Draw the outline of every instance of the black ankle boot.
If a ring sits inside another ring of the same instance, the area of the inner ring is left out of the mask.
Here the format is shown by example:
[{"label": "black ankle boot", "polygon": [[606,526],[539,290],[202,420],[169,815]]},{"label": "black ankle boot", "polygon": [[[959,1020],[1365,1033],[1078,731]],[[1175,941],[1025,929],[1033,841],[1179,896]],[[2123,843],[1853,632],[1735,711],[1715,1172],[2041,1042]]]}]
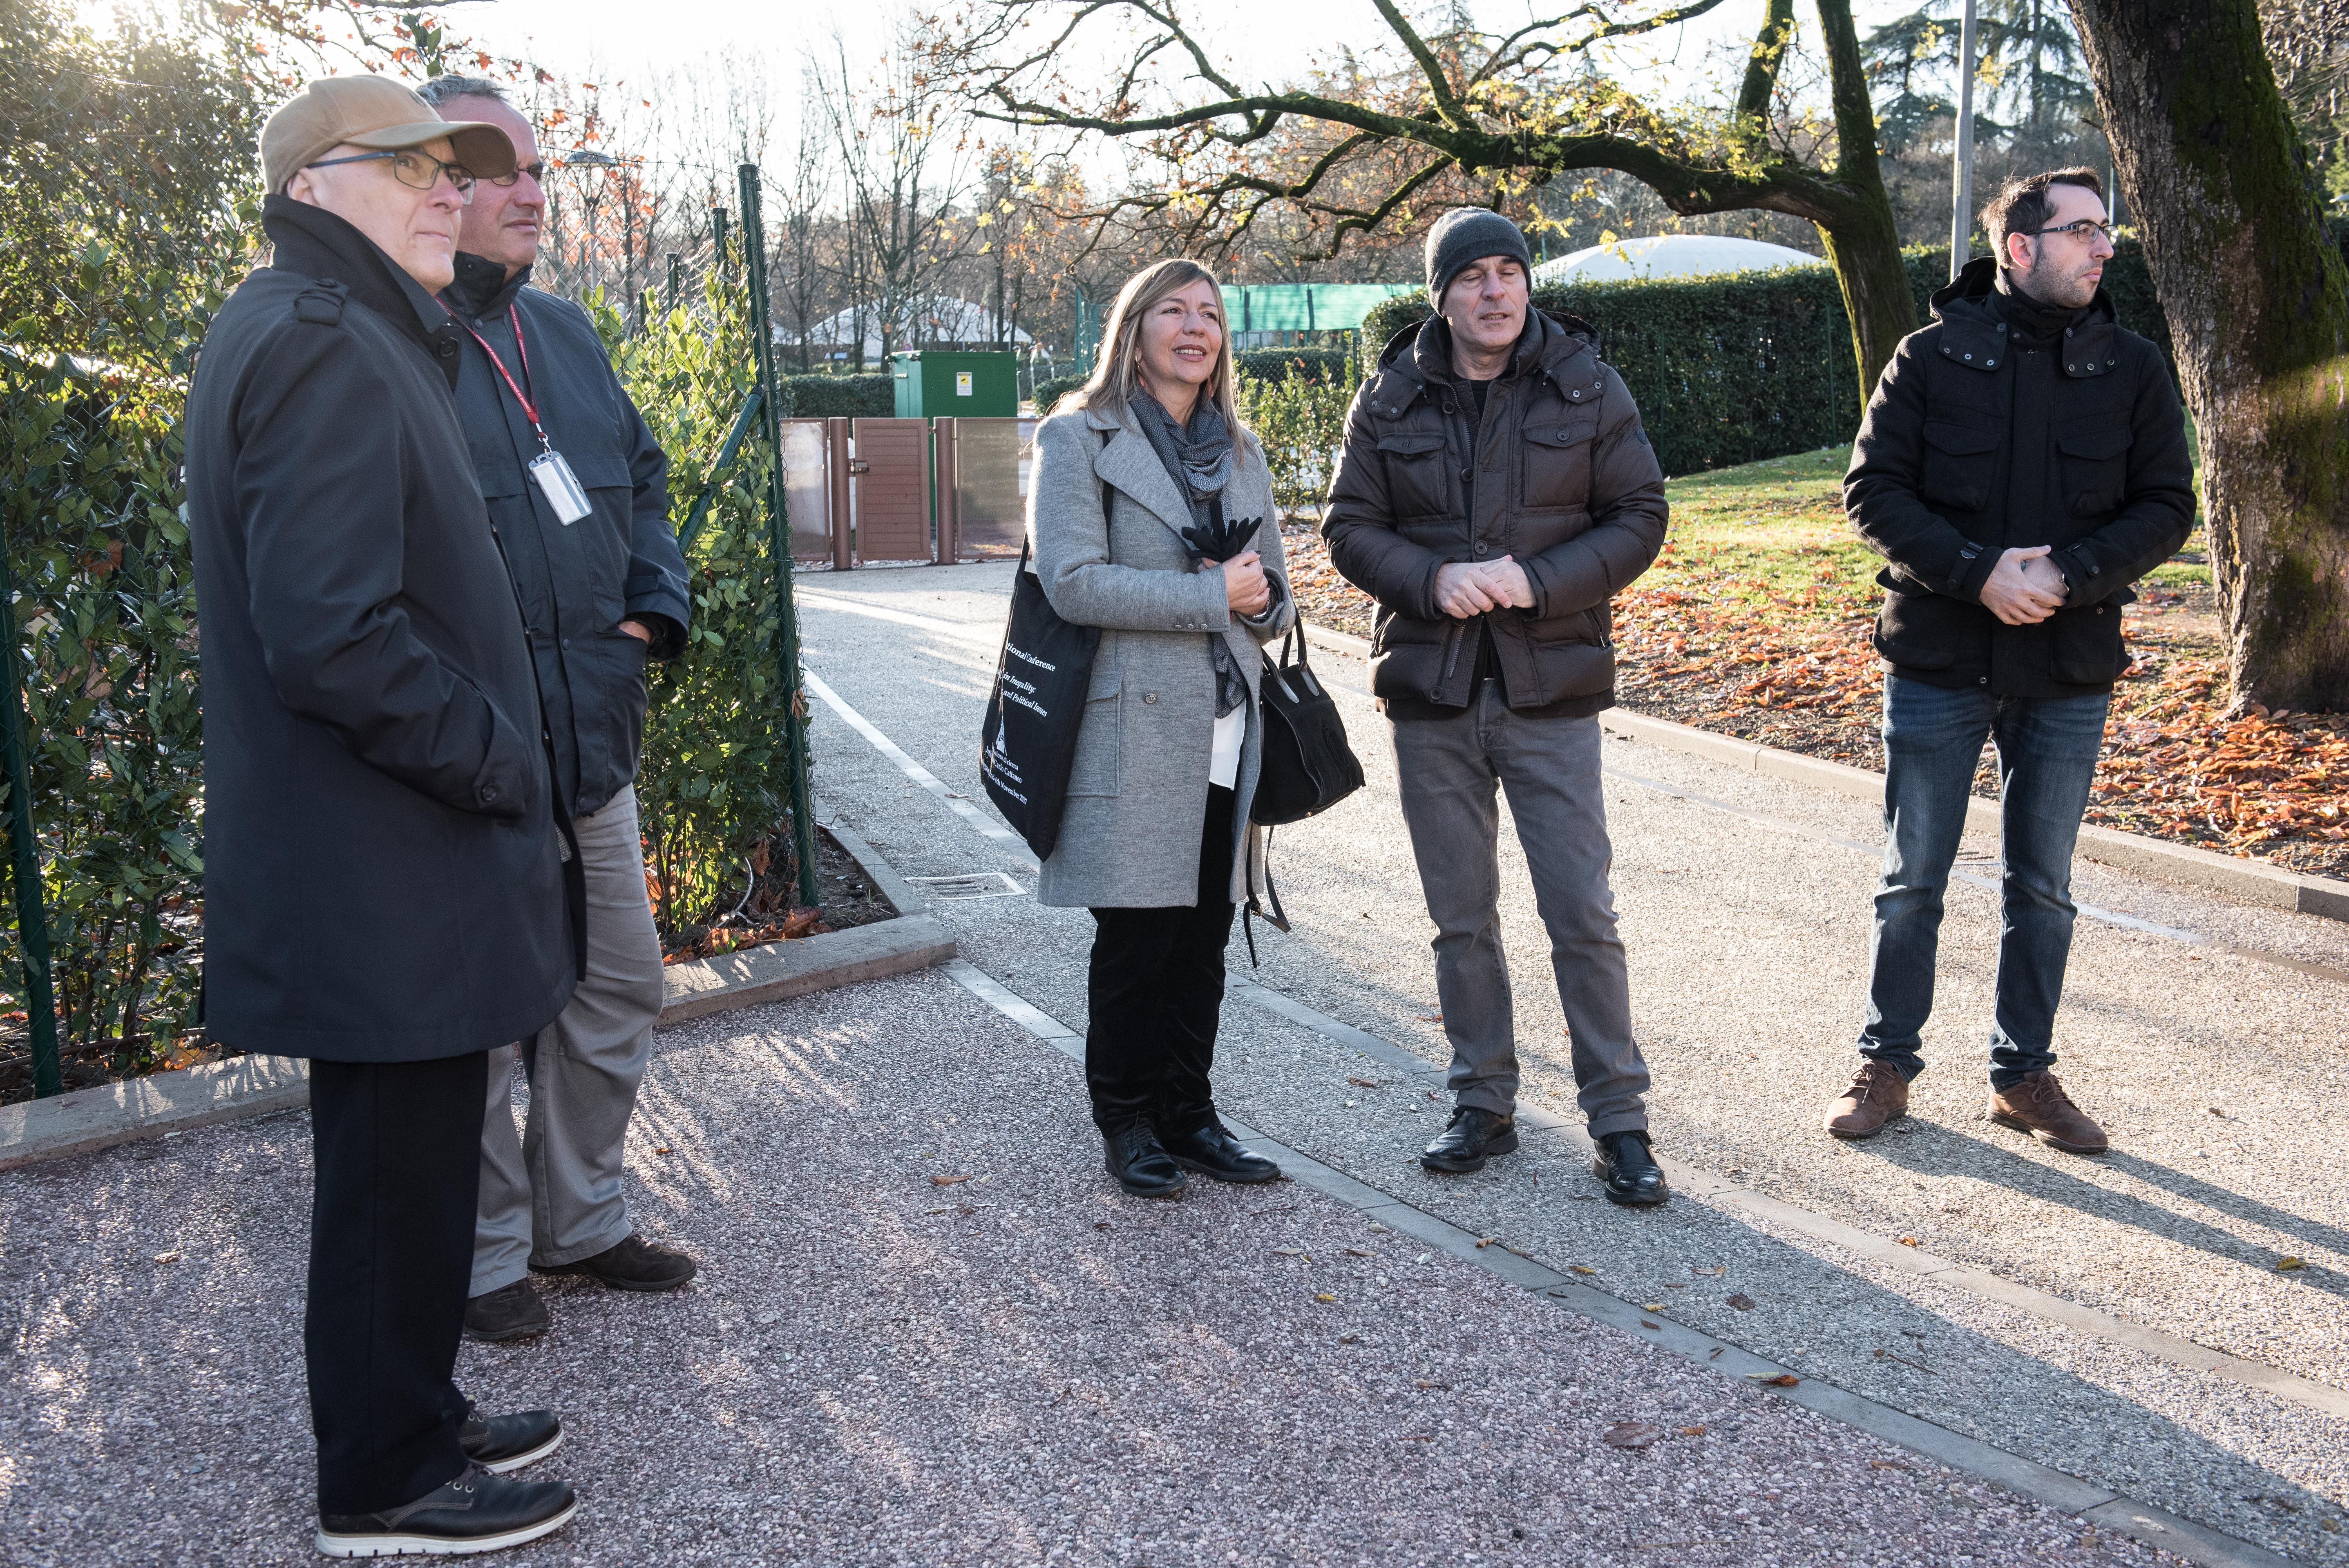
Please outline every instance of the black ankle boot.
[{"label": "black ankle boot", "polygon": [[1104,1133],[1106,1171],[1127,1192],[1144,1198],[1173,1198],[1187,1186],[1187,1177],[1159,1141],[1154,1130],[1145,1122],[1135,1122]]},{"label": "black ankle boot", "polygon": [[1280,1171],[1275,1162],[1242,1146],[1217,1119],[1210,1119],[1206,1125],[1185,1135],[1161,1138],[1163,1145],[1177,1165],[1223,1181],[1240,1183],[1267,1182],[1279,1178]]}]

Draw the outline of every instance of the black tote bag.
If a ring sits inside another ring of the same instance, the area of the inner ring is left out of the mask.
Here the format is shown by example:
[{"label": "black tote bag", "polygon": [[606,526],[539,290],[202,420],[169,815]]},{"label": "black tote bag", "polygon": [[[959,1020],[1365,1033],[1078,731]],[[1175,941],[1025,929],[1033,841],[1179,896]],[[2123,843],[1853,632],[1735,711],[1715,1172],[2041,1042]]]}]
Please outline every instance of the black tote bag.
[{"label": "black tote bag", "polygon": [[[1262,671],[1259,691],[1264,728],[1260,771],[1250,815],[1252,821],[1268,827],[1294,822],[1317,814],[1362,787],[1365,775],[1351,751],[1337,706],[1310,670],[1301,630],[1294,625],[1282,645],[1279,662],[1268,664]],[[1293,647],[1297,662],[1288,662]]]},{"label": "black tote bag", "polygon": [[1024,542],[995,678],[983,715],[981,772],[987,794],[1041,862],[1056,845],[1092,670],[1098,650],[1102,628],[1069,624],[1053,610],[1030,564],[1030,549]]}]

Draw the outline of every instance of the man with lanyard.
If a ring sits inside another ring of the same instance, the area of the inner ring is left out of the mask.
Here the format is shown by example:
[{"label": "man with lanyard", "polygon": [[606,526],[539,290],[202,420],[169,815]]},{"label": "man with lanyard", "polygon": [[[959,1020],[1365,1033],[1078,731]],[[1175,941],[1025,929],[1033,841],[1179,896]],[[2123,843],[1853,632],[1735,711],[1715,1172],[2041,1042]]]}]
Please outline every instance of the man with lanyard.
[{"label": "man with lanyard", "polygon": [[508,1095],[515,1047],[493,1055],[484,1128],[478,1234],[465,1333],[475,1340],[503,1341],[543,1332],[550,1319],[527,1274],[575,1274],[621,1290],[674,1290],[696,1275],[691,1259],[635,1233],[622,1187],[624,1140],[665,993],[660,944],[649,910],[634,789],[647,697],[645,663],[681,654],[689,612],[682,555],[667,520],[667,459],[615,375],[589,318],[576,304],[524,286],[538,249],[543,169],[529,123],[489,80],[443,75],[422,90],[445,118],[478,119],[504,129],[517,153],[512,174],[480,182],[460,230],[454,281],[441,296],[466,331],[456,400],[490,515],[530,634],[559,801],[574,826],[586,882],[586,964],[572,1003],[521,1052],[532,1085],[527,1129],[517,1141]]}]

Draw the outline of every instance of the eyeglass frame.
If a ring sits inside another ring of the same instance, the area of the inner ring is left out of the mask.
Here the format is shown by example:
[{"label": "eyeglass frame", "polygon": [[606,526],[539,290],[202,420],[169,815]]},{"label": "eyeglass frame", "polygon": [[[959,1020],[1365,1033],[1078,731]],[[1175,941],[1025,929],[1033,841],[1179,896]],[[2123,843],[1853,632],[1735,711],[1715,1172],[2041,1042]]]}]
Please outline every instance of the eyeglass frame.
[{"label": "eyeglass frame", "polygon": [[476,177],[502,189],[510,189],[519,182],[520,178],[526,174],[543,186],[551,167],[542,160],[529,165],[517,165],[512,172],[505,176]]},{"label": "eyeglass frame", "polygon": [[[2092,220],[2081,219],[2066,224],[2052,226],[2026,232],[2034,237],[2061,232],[2084,242],[2094,243],[2091,233],[2099,234],[2108,242],[2114,241],[2114,227],[2108,220],[2101,222]],[[2086,225],[2089,232],[2080,232],[2082,225]]]},{"label": "eyeglass frame", "polygon": [[443,174],[447,175],[462,205],[471,205],[478,177],[462,165],[440,160],[417,147],[375,151],[306,163],[303,168],[316,168],[378,160],[395,160],[410,155],[425,160],[434,165],[433,178],[428,185],[419,188],[399,178],[396,166],[392,170],[395,179],[411,190],[419,190],[428,194],[438,188]]}]

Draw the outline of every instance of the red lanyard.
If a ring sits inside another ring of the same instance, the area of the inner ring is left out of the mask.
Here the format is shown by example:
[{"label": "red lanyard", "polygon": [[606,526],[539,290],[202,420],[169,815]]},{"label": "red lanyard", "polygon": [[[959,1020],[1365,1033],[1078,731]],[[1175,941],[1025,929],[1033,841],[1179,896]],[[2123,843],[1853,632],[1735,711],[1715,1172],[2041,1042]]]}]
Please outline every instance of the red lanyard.
[{"label": "red lanyard", "polygon": [[[526,395],[504,365],[496,351],[480,333],[467,324],[466,329],[481,346],[515,397],[544,448],[549,446],[548,438],[540,423],[533,400]],[[524,382],[530,379],[526,346],[515,306],[509,304],[509,320],[514,334]]]}]

